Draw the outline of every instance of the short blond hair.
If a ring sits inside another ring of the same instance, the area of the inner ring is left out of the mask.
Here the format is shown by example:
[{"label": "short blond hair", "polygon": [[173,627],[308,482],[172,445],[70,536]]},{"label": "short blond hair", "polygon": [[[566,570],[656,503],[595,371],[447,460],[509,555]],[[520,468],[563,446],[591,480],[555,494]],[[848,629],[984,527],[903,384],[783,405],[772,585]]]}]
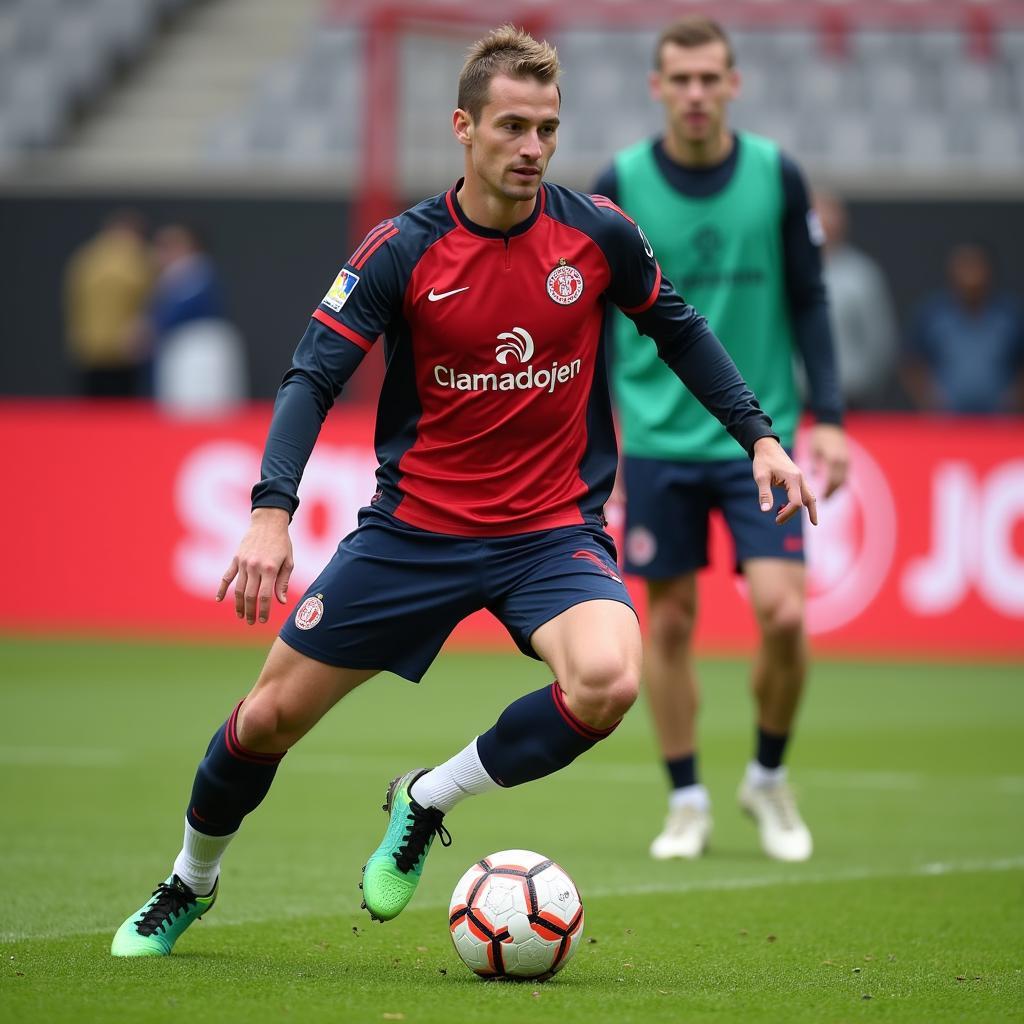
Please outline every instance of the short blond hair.
[{"label": "short blond hair", "polygon": [[545,84],[558,82],[561,70],[557,50],[546,41],[539,42],[524,30],[511,24],[504,24],[490,32],[471,46],[459,77],[458,94],[458,107],[470,114],[474,123],[478,121],[489,96],[490,80],[498,75],[520,80],[532,77]]}]

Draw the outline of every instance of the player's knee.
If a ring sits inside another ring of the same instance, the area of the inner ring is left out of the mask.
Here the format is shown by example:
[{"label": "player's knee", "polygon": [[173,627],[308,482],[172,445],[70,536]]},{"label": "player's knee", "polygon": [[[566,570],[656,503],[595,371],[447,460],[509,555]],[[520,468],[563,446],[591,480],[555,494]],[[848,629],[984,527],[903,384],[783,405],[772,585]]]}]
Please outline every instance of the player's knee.
[{"label": "player's knee", "polygon": [[587,723],[599,729],[608,728],[623,717],[636,700],[639,692],[639,668],[617,658],[594,659],[581,673],[574,687],[574,695],[582,717]]},{"label": "player's knee", "polygon": [[801,596],[782,595],[762,611],[761,618],[762,629],[766,638],[776,643],[785,643],[796,644],[802,641],[804,630],[804,602]]},{"label": "player's knee", "polygon": [[288,749],[302,736],[302,731],[291,721],[274,694],[266,690],[261,690],[247,697],[240,711],[237,729],[239,742],[248,749],[258,752],[280,752]]},{"label": "player's knee", "polygon": [[648,634],[650,642],[666,654],[673,654],[690,646],[696,622],[696,602],[692,600],[677,599],[661,599],[649,605],[648,624]]}]

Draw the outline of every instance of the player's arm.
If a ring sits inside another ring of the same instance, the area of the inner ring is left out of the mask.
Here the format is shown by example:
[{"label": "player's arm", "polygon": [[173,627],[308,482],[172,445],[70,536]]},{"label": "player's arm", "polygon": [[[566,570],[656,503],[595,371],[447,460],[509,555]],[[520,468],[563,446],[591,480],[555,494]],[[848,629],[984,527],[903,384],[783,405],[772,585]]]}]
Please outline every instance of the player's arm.
[{"label": "player's arm", "polygon": [[780,524],[806,506],[813,524],[817,522],[816,502],[797,466],[793,463],[772,431],[771,422],[744,381],[730,356],[703,317],[680,297],[668,281],[664,280],[650,245],[638,226],[629,221],[628,225],[615,224],[616,245],[610,249],[612,274],[609,296],[636,325],[639,331],[655,340],[660,356],[693,394],[719,420],[753,460],[753,471],[763,512],[773,508],[772,485],[785,487],[788,501],[775,517]]},{"label": "player's arm", "polygon": [[811,431],[811,458],[824,477],[826,499],[846,480],[849,458],[843,427],[843,409],[834,339],[829,317],[827,294],[822,271],[821,249],[823,234],[810,205],[805,181],[797,165],[783,155],[780,162],[784,200],[783,216],[781,225],[786,295],[794,336],[807,376],[809,408],[816,422]]},{"label": "player's arm", "polygon": [[[339,393],[390,320],[395,288],[395,262],[386,251],[369,260],[380,246],[372,247],[373,231],[336,278],[334,285],[315,311],[294,355],[292,365],[279,388],[261,465],[261,478],[252,491],[251,524],[220,583],[216,600],[223,600],[233,580],[236,614],[250,623],[268,621],[272,597],[285,604],[289,579],[294,564],[288,526],[299,503],[297,489],[324,420]],[[375,228],[377,240],[393,237]]]}]

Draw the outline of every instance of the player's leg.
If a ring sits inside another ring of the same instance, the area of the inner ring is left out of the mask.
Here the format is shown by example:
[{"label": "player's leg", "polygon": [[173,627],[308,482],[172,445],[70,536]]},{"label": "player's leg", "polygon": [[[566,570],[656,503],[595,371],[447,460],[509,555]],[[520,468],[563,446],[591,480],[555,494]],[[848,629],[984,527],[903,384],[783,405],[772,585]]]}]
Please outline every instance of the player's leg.
[{"label": "player's leg", "polygon": [[781,765],[803,691],[807,672],[807,647],[804,623],[805,597],[805,568],[801,562],[766,558],[754,558],[746,561],[743,567],[751,603],[759,626],[760,642],[752,673],[752,689],[758,711],[758,760],[764,767],[773,768]]},{"label": "player's leg", "polygon": [[561,769],[612,732],[637,695],[641,651],[636,615],[630,606],[615,600],[587,600],[560,613],[531,633],[532,648],[553,670],[557,681],[516,700],[502,712],[496,723],[447,761],[429,771],[413,770],[393,781],[385,805],[391,818],[387,835],[369,861],[364,876],[364,901],[373,918],[391,920],[408,904],[418,882],[423,862],[435,834],[446,844],[451,840],[441,821],[465,797],[536,780]]},{"label": "player's leg", "polygon": [[[460,613],[450,607],[436,572],[424,569],[432,553],[419,550],[418,531],[400,530],[389,517],[371,510],[362,514],[359,528],[343,540],[333,558],[286,621],[254,688],[214,737],[197,773],[188,812],[185,846],[175,866],[193,880],[196,892],[173,876],[140,915],[148,919],[159,911],[167,925],[161,933],[170,943],[144,943],[152,956],[167,952],[179,932],[200,913],[194,906],[183,916],[182,899],[204,891],[241,819],[258,805],[268,791],[281,757],[337,700],[378,671],[389,670],[415,680],[424,672]],[[441,563],[447,572],[442,582],[456,581],[454,558]],[[148,955],[135,949],[134,938],[126,955]],[[387,720],[374,724],[383,733]],[[214,890],[202,898],[213,902]]]},{"label": "player's leg", "polygon": [[758,821],[763,848],[770,856],[787,861],[804,861],[812,854],[812,835],[801,818],[782,763],[793,728],[807,673],[807,648],[804,624],[805,572],[802,562],[781,559],[750,558],[743,566],[761,637],[752,672],[752,687],[757,709],[757,729],[756,750],[740,789],[740,805]]},{"label": "player's leg", "polygon": [[[806,676],[806,643],[804,626],[805,582],[801,517],[794,517],[781,527],[774,522],[774,516],[761,514],[752,498],[747,460],[721,464],[718,469],[723,511],[735,542],[737,563],[746,577],[751,604],[760,629],[760,643],[752,670],[752,684],[758,716],[755,751],[740,788],[740,804],[758,823],[762,847],[769,856],[787,861],[804,860],[812,854],[811,836],[798,812],[782,764]],[[784,492],[776,491],[776,502],[785,500]]]},{"label": "player's leg", "polygon": [[507,627],[523,653],[544,660],[553,671],[556,681],[518,699],[501,713],[494,726],[477,739],[478,752],[486,772],[504,788],[544,777],[562,768],[611,733],[636,696],[641,656],[639,629],[629,595],[619,575],[614,545],[608,535],[595,525],[556,530],[537,538],[525,538],[507,561],[494,552],[491,562],[499,579],[506,573],[512,584],[503,588],[489,607]]},{"label": "player's leg", "polygon": [[628,458],[624,464],[627,495],[626,571],[646,577],[648,598],[647,630],[644,640],[643,684],[670,787],[669,806],[663,827],[649,850],[656,859],[699,857],[708,843],[712,825],[709,796],[699,777],[696,729],[700,693],[692,643],[698,608],[697,569],[707,564],[708,518],[714,495],[707,489],[707,467],[699,464]]},{"label": "player's leg", "polygon": [[604,738],[616,727],[637,698],[642,654],[639,626],[633,607],[623,602],[604,599],[591,599],[573,606],[538,628],[531,637],[532,646],[555,674],[559,692],[553,692],[561,717],[579,733],[589,733],[588,740]]},{"label": "player's leg", "polygon": [[[456,623],[485,604],[480,584],[480,541],[430,533],[390,520],[377,522],[366,555],[373,574],[367,578],[358,602],[362,628],[376,633],[375,648],[380,650],[384,668],[417,682],[427,670]],[[412,784],[428,773],[426,768],[412,768],[390,781],[382,808],[389,818],[385,834],[364,865],[362,878],[363,906],[375,921],[394,919],[407,905],[416,891],[435,836],[446,846],[452,841],[442,822],[448,805],[441,796],[438,803],[417,792],[417,799],[411,793]],[[453,789],[460,794],[478,792],[496,785],[479,770],[473,749],[446,762],[447,780],[439,777],[445,773],[432,772],[438,793]],[[389,723],[386,717],[374,726],[382,737],[387,738]]]},{"label": "player's leg", "polygon": [[655,859],[696,858],[703,853],[709,840],[712,827],[709,796],[698,775],[696,727],[700,698],[699,682],[693,652],[693,634],[696,622],[698,595],[696,574],[691,572],[670,580],[649,580],[647,632],[644,647],[644,688],[659,746],[670,781],[669,808],[662,831],[652,842],[650,852]]},{"label": "player's leg", "polygon": [[111,944],[114,956],[160,956],[169,954],[181,933],[214,905],[221,859],[243,821],[265,798],[284,754],[339,700],[377,670],[352,670],[321,663],[276,640],[254,687],[215,733],[197,770],[186,814],[184,841],[169,877],[157,887],[150,899],[121,925]]},{"label": "player's leg", "polygon": [[614,546],[609,537],[596,527],[578,527],[468,543],[476,579],[481,561],[488,569],[484,604],[505,624],[524,653],[547,660],[560,679],[515,701],[499,715],[497,722],[448,760],[429,771],[413,770],[393,782],[385,805],[390,813],[389,831],[366,867],[364,898],[372,916],[383,921],[394,917],[409,903],[434,834],[448,840],[442,817],[467,796],[531,781],[559,770],[610,733],[635,697],[640,655],[639,631],[629,596],[616,570]]}]

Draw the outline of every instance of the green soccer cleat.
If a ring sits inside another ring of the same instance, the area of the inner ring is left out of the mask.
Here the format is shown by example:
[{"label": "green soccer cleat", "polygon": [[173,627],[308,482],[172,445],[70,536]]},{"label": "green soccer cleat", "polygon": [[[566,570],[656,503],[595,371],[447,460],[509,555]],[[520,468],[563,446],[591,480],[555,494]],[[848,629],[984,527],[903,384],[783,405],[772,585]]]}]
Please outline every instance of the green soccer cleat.
[{"label": "green soccer cleat", "polygon": [[420,880],[426,856],[436,833],[444,846],[451,846],[451,836],[442,824],[443,813],[435,808],[423,808],[408,795],[411,785],[428,770],[415,769],[391,781],[383,808],[390,816],[387,831],[380,845],[370,857],[363,870],[363,908],[368,911],[372,919],[383,922],[395,918],[409,903]]},{"label": "green soccer cleat", "polygon": [[208,896],[198,896],[175,874],[160,884],[149,901],[121,925],[112,940],[111,955],[118,957],[169,956],[178,937],[194,922],[204,915],[215,903],[218,891],[218,883]]}]

